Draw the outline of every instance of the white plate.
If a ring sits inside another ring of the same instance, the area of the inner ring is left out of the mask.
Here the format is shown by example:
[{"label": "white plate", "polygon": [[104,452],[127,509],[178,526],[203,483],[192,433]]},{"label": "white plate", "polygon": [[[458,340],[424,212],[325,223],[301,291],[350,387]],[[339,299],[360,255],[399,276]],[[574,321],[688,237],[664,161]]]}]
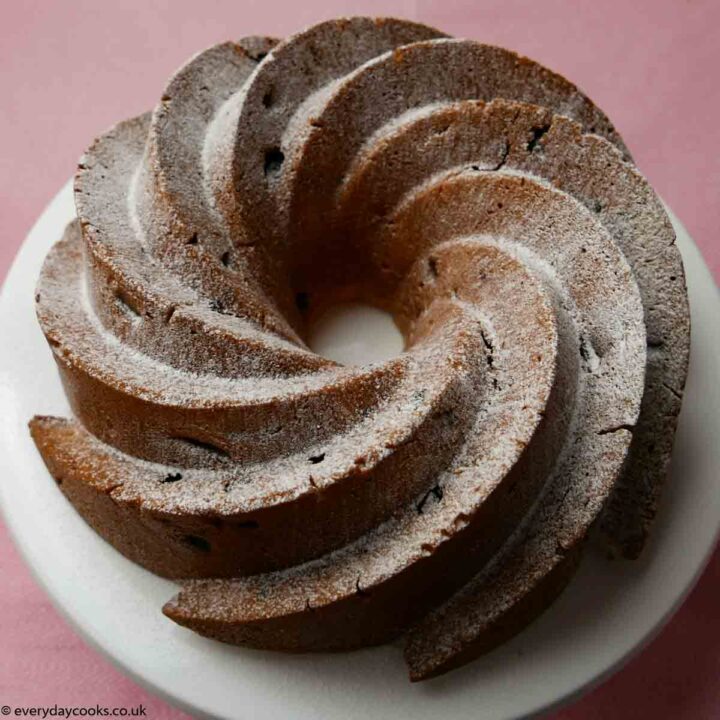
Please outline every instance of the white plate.
[{"label": "white plate", "polygon": [[130,563],[89,529],[53,484],[31,441],[25,424],[33,414],[65,414],[68,410],[51,356],[34,317],[33,289],[44,255],[74,212],[69,184],[59,193],[31,231],[8,276],[0,303],[0,329],[3,349],[0,364],[2,505],[15,541],[49,595],[84,637],[142,684],[194,714],[229,718],[354,719],[520,718],[565,701],[606,676],[659,630],[689,591],[713,549],[720,522],[720,496],[717,473],[720,466],[720,302],[713,280],[683,226],[675,224],[688,275],[693,327],[691,370],[677,439],[672,481],[667,488],[650,546],[638,563],[609,563],[590,554],[566,592],[535,624],[503,647],[464,668],[436,680],[414,686],[408,683],[399,647],[392,646],[338,655],[291,656],[236,648],[206,640],[175,625],[161,614],[160,607],[174,592],[174,583],[158,578]]}]

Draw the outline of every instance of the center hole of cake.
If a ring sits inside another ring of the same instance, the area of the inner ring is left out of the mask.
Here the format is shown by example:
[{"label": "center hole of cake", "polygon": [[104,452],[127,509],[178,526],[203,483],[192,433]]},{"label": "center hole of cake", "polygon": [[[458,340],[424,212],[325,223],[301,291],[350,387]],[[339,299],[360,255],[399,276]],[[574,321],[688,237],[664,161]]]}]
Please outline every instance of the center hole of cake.
[{"label": "center hole of cake", "polygon": [[396,325],[391,314],[372,306],[359,303],[343,303],[329,307],[310,323],[308,335],[308,346],[317,354],[345,365],[360,366],[385,361],[402,353],[404,348],[404,339]]}]

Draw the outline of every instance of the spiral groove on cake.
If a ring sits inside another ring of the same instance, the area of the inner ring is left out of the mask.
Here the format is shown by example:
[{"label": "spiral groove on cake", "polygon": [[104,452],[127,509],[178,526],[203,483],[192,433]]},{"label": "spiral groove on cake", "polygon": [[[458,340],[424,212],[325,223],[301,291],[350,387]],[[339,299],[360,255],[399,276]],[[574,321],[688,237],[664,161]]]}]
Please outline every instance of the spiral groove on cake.
[{"label": "spiral groove on cake", "polygon": [[[154,112],[120,124],[96,141],[82,159],[74,184],[78,217],[47,257],[37,292],[38,315],[57,362],[75,419],[37,417],[30,423],[35,442],[63,491],[92,526],[125,555],[158,574],[184,580],[184,588],[163,610],[170,618],[203,634],[243,645],[291,651],[340,649],[385,642],[407,631],[406,655],[413,679],[428,678],[467,661],[518,631],[549,603],[573,574],[589,530],[599,519],[613,548],[631,557],[641,550],[667,468],[687,367],[690,328],[683,270],[669,218],[606,117],[569,81],[507,50],[447,37],[432,28],[404,21],[357,18],[321,23],[283,42],[252,37],[199,53],[172,78]],[[308,318],[333,302],[352,297],[390,310],[406,338],[406,351],[389,362],[347,368],[310,352],[303,339]]]}]

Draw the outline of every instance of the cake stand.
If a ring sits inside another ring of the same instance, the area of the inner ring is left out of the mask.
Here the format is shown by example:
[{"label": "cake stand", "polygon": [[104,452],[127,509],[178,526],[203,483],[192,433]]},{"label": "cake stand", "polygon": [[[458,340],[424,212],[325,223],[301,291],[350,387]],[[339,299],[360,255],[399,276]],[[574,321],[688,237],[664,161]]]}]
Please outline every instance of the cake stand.
[{"label": "cake stand", "polygon": [[[159,612],[162,605],[175,591],[175,585],[132,564],[88,528],[55,486],[30,439],[26,423],[32,415],[69,413],[52,357],[34,316],[33,289],[45,254],[75,213],[69,182],[43,213],[25,241],[8,276],[0,300],[0,331],[4,348],[0,360],[2,506],[7,524],[21,553],[56,606],[86,640],[142,685],[196,716],[227,718],[353,719],[522,718],[565,702],[607,677],[656,634],[689,592],[714,548],[720,522],[718,475],[720,464],[720,298],[712,278],[692,240],[677,219],[673,219],[687,272],[692,316],[692,350],[689,377],[676,441],[672,472],[649,545],[639,562],[609,562],[591,550],[567,590],[548,611],[512,641],[472,664],[441,678],[415,685],[409,684],[398,644],[349,653],[294,656],[231,647],[205,639],[175,625]],[[359,336],[371,337],[381,356],[397,348],[397,334],[389,324],[353,311],[354,333],[325,328],[319,343],[329,355],[347,358],[357,352],[343,343]]]}]

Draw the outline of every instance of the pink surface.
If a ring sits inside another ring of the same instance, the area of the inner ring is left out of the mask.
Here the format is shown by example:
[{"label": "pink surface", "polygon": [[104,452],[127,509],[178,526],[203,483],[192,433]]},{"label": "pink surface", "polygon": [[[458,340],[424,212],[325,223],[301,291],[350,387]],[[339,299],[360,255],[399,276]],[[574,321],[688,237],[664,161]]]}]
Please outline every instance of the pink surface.
[{"label": "pink surface", "polygon": [[[624,137],[642,171],[681,218],[700,247],[717,280],[720,276],[720,244],[716,235],[720,216],[720,90],[715,73],[720,66],[720,44],[717,39],[720,5],[716,0],[517,2],[513,0],[415,0],[351,2],[195,2],[122,1],[26,2],[3,5],[0,26],[0,238],[0,277],[4,275],[26,233],[47,202],[74,171],[76,159],[91,139],[115,121],[151,108],[169,74],[191,54],[216,42],[249,34],[285,35],[321,18],[343,14],[396,14],[434,24],[452,33],[504,45],[543,62],[576,82],[609,114]],[[17,555],[4,529],[0,529],[0,703],[14,705],[100,705],[129,707],[143,702],[151,718],[180,718],[185,716],[142,690],[84,644],[56,613]],[[696,589],[663,633],[622,671],[574,705],[553,715],[564,720],[643,717],[708,719],[720,717],[720,555],[717,551]]]}]

